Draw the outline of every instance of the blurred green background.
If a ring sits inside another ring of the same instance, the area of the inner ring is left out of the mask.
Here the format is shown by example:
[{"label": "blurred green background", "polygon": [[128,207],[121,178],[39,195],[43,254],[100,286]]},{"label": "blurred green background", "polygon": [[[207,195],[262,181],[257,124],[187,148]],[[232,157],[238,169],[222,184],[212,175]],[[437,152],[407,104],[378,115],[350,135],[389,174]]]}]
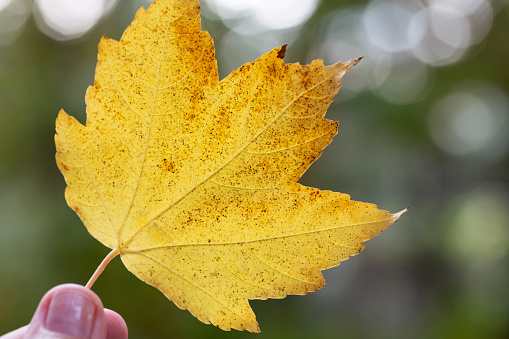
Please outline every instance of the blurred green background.
[{"label": "blurred green background", "polygon": [[[396,212],[410,205],[410,211],[397,223],[372,240],[361,254],[324,273],[328,287],[306,296],[290,296],[282,300],[251,301],[263,331],[256,338],[411,338],[509,338],[509,4],[502,0],[259,0],[202,0],[203,25],[214,37],[221,79],[241,65],[282,44],[289,43],[286,62],[308,63],[318,57],[328,64],[364,55],[365,59],[346,76],[341,90],[326,117],[340,121],[340,133],[300,181],[307,185],[349,193],[353,199],[377,203],[381,208]],[[84,284],[109,250],[90,237],[79,219],[64,201],[64,181],[54,162],[54,122],[61,107],[85,123],[84,90],[93,83],[98,43],[102,34],[118,40],[140,6],[149,6],[150,0],[0,0],[0,334],[27,324],[42,295],[54,285],[69,282]],[[255,334],[222,331],[198,321],[187,312],[178,309],[155,289],[138,280],[115,258],[93,287],[106,306],[122,313],[130,328],[130,338],[248,338]]]}]

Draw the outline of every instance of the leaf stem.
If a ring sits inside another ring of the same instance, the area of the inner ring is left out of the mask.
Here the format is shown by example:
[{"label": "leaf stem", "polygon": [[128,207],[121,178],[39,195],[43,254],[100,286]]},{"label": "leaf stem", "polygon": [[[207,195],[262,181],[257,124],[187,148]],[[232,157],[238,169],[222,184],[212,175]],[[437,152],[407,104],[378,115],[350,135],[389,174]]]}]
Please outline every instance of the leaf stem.
[{"label": "leaf stem", "polygon": [[111,251],[104,259],[98,267],[90,279],[87,283],[85,287],[89,289],[91,289],[91,288],[99,276],[104,270],[111,260],[115,257],[120,253],[120,250],[117,248]]}]

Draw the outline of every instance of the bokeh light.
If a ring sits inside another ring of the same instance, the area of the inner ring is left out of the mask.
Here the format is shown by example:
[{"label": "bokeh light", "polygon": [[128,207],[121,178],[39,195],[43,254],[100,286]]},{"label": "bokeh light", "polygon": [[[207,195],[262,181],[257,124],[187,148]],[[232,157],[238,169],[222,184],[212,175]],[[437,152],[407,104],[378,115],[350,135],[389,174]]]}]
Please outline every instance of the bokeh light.
[{"label": "bokeh light", "polygon": [[68,40],[80,37],[90,30],[116,3],[119,0],[95,0],[79,1],[57,0],[36,0],[34,4],[36,7],[35,11],[37,24],[40,30],[55,40]]},{"label": "bokeh light", "polygon": [[380,97],[391,104],[404,105],[420,101],[430,92],[434,79],[434,73],[427,65],[420,62],[414,58],[408,57],[402,61],[393,66],[387,78],[380,84],[375,92]]},{"label": "bokeh light", "polygon": [[367,90],[375,89],[379,86],[386,80],[390,73],[393,62],[392,59],[392,54],[380,49],[371,43],[368,34],[364,29],[362,23],[364,10],[360,7],[350,7],[345,9],[340,9],[332,12],[325,16],[322,22],[322,31],[325,38],[320,44],[320,46],[312,55],[312,59],[317,58],[324,59],[326,64],[332,64],[341,61],[345,61],[363,56],[364,58],[359,65],[355,67],[356,72],[349,72],[349,85],[342,88],[343,93],[342,98],[347,99],[353,97],[354,95]]},{"label": "bokeh light", "polygon": [[424,99],[433,84],[435,68],[453,64],[461,60],[468,51],[470,47],[482,41],[491,28],[493,13],[489,0],[468,0],[464,2],[456,0],[422,2],[417,0],[372,0],[365,6],[351,6],[329,13],[322,21],[322,31],[326,38],[320,41],[317,53],[313,53],[313,57],[324,57],[328,64],[343,60],[348,60],[362,55],[366,57],[356,69],[356,74],[349,75],[351,86],[344,91],[358,93],[370,90],[389,103],[403,105],[414,103]]},{"label": "bokeh light", "polygon": [[12,0],[0,0],[0,11],[1,11],[11,4],[14,1]]},{"label": "bokeh light", "polygon": [[260,0],[256,1],[246,0],[206,0],[205,2],[211,10],[215,12],[225,23],[229,27],[235,30],[249,34],[249,32],[256,32],[262,30],[278,30],[291,28],[303,24],[314,12],[318,4],[319,0],[280,0],[276,1],[270,0]]},{"label": "bokeh light", "polygon": [[478,159],[495,160],[507,153],[509,146],[509,103],[507,95],[501,89],[489,84],[480,83],[478,84],[467,84],[447,95],[435,104],[429,117],[429,127],[431,135],[438,146],[450,153],[456,155],[473,155]]},{"label": "bokeh light", "polygon": [[447,250],[451,254],[451,258],[465,263],[482,262],[489,260],[499,260],[509,253],[509,199],[509,186],[503,183],[491,182],[481,184],[460,196],[459,201],[451,202],[451,216],[448,223]]},{"label": "bokeh light", "polygon": [[364,27],[370,40],[374,45],[383,50],[391,53],[407,51],[417,44],[418,36],[408,34],[409,27],[414,13],[422,8],[420,2],[411,0],[409,1],[375,1],[369,3],[364,12],[363,17]]},{"label": "bokeh light", "polygon": [[[425,33],[417,45],[413,48],[413,52],[418,59],[428,64],[436,66],[443,66],[458,61],[466,51],[466,47],[469,43],[469,34],[470,26],[468,22],[460,12],[448,7],[439,5],[428,7],[415,14],[412,23],[412,31],[418,31],[425,27]],[[449,27],[450,21],[452,23]]]},{"label": "bokeh light", "polygon": [[446,1],[431,1],[429,6],[415,14],[411,24],[411,32],[422,31],[424,27],[426,32],[420,42],[413,48],[413,52],[417,58],[426,63],[436,66],[442,66],[459,61],[466,52],[468,47],[481,41],[490,29],[492,20],[492,10],[489,2],[485,0],[470,0],[464,1],[448,0]]},{"label": "bokeh light", "polygon": [[30,11],[23,0],[0,0],[0,46],[9,44],[15,41],[21,32],[30,13]]}]

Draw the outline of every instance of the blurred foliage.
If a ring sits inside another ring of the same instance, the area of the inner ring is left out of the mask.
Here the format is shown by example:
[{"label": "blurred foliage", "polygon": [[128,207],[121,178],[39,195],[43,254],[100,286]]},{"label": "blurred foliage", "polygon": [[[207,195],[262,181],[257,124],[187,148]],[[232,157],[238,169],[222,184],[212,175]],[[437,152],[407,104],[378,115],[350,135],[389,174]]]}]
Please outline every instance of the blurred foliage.
[{"label": "blurred foliage", "polygon": [[[489,33],[456,61],[442,66],[426,65],[431,82],[421,97],[406,104],[393,104],[376,90],[348,92],[349,78],[369,65],[368,57],[344,78],[343,88],[327,113],[329,118],[340,121],[340,133],[300,181],[304,184],[348,193],[356,200],[375,202],[383,209],[396,211],[410,205],[410,211],[396,224],[371,241],[361,254],[324,273],[328,287],[304,297],[291,296],[284,299],[252,302],[262,329],[261,338],[347,338],[351,337],[430,338],[509,338],[509,160],[506,133],[480,136],[494,141],[469,153],[433,135],[433,129],[447,127],[448,120],[441,121],[444,112],[433,113],[447,95],[459,89],[476,95],[489,105],[493,96],[506,101],[509,90],[509,69],[506,64],[509,53],[509,7],[505,1],[492,1],[494,17]],[[54,285],[69,282],[84,284],[109,250],[90,237],[78,218],[67,206],[64,199],[65,183],[54,162],[54,122],[60,107],[85,123],[84,91],[93,81],[98,42],[102,34],[118,40],[143,1],[123,0],[83,37],[59,42],[41,33],[31,15],[19,36],[0,48],[0,334],[27,324],[42,295]],[[242,338],[252,334],[236,332],[226,333],[198,321],[187,312],[179,310],[156,290],[138,280],[116,258],[93,287],[106,306],[121,313],[129,325],[131,338]],[[321,54],[325,21],[332,12],[349,8],[364,9],[368,1],[322,0],[309,20],[300,27],[266,37],[272,48],[290,41],[286,61],[307,63]],[[205,16],[202,23],[215,39],[221,78],[242,64],[255,58],[244,48],[229,43],[233,31],[204,5]],[[448,130],[457,134],[456,142],[475,137],[487,121],[482,113],[472,128],[471,119],[462,124],[461,111],[459,123]],[[490,128],[507,131],[508,108],[502,103],[494,108],[501,112]],[[254,46],[266,38],[245,37]],[[497,89],[485,95],[474,86]],[[430,121],[434,115],[438,116],[437,128]],[[473,110],[468,117],[480,112]]]}]

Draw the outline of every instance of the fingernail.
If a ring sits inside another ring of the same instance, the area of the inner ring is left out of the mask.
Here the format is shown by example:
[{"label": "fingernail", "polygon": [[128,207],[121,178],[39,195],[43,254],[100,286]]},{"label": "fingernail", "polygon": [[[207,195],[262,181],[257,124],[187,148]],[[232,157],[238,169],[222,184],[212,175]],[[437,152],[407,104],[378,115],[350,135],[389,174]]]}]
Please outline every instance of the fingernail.
[{"label": "fingernail", "polygon": [[89,337],[91,333],[95,315],[95,305],[91,298],[84,294],[78,291],[61,291],[55,293],[50,303],[46,319],[45,326],[47,330],[72,336],[77,338],[81,338],[85,339]]}]

